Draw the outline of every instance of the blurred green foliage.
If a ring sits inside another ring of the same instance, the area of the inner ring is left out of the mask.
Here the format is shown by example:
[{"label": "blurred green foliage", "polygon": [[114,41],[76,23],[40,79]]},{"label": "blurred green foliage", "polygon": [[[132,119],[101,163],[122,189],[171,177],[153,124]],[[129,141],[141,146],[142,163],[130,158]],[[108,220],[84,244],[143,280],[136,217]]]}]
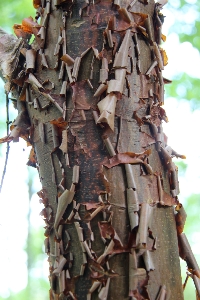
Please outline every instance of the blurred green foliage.
[{"label": "blurred green foliage", "polygon": [[199,83],[200,79],[192,77],[185,73],[180,73],[179,75],[174,78],[171,84],[167,85],[166,89],[167,95],[168,96],[173,97],[179,100],[187,100],[191,101],[191,109],[195,109],[199,108],[200,104],[199,87]]},{"label": "blurred green foliage", "polygon": [[199,226],[198,228],[196,224],[200,224],[200,214],[197,214],[197,209],[199,212],[200,208],[200,194],[192,194],[191,196],[187,198],[186,202],[184,205],[184,207],[187,213],[187,220],[186,224],[184,228],[185,233],[189,236],[189,234],[192,240],[194,238],[193,234],[197,232],[199,232],[199,236],[198,241],[200,238]]},{"label": "blurred green foliage", "polygon": [[[175,32],[178,36],[180,43],[189,43],[195,48],[199,51],[200,49],[200,1],[196,0],[177,0],[171,1],[169,0],[168,7],[169,10],[174,19],[171,20],[171,24],[168,35]],[[199,86],[199,78],[192,77],[185,73],[178,73],[173,79],[172,84],[166,85],[165,88],[167,96],[173,97],[179,100],[189,100],[191,103],[192,109],[196,109],[200,107]],[[189,52],[186,58],[185,56],[185,60],[190,61],[190,54]],[[194,65],[194,69],[198,66]],[[183,62],[184,65],[184,59]]]},{"label": "blurred green foliage", "polygon": [[27,285],[27,287],[19,292],[17,293],[13,293],[11,292],[10,296],[6,298],[0,296],[0,300],[5,300],[3,299],[12,300],[49,300],[48,292],[49,288],[49,285],[46,280],[45,280],[41,278],[32,278],[31,283],[30,285]]},{"label": "blurred green foliage", "polygon": [[186,42],[190,42],[195,48],[200,49],[200,20],[199,16],[200,12],[200,2],[197,0],[177,0],[173,1],[169,1],[170,10],[171,8],[177,18],[175,23],[171,26],[170,31],[170,32],[177,33],[179,37],[179,39],[181,43]]},{"label": "blurred green foliage", "polygon": [[21,24],[22,19],[23,19],[30,16],[34,17],[35,11],[32,4],[32,0],[11,0],[7,1],[0,1],[0,8],[1,14],[0,23],[0,27],[4,28],[7,32],[12,33],[14,33],[13,32],[12,28],[15,23],[20,24]]},{"label": "blurred green foliage", "polygon": [[184,176],[187,169],[187,164],[182,160],[180,161],[179,161],[175,163],[178,167],[178,172],[179,176],[183,176],[182,177]]},{"label": "blurred green foliage", "polygon": [[[184,204],[184,208],[187,213],[187,218],[186,223],[184,227],[184,231],[190,243],[194,245],[193,248],[197,250],[193,252],[198,251],[199,246],[200,234],[199,228],[200,220],[200,214],[198,213],[200,210],[200,194],[193,194],[187,198]],[[195,289],[193,281],[191,278],[189,278],[184,294],[185,299],[196,299],[195,294]],[[182,275],[184,281],[186,277],[186,272],[187,268],[186,263],[182,261],[181,263],[182,269]],[[200,254],[194,253],[197,261],[200,262]]]}]

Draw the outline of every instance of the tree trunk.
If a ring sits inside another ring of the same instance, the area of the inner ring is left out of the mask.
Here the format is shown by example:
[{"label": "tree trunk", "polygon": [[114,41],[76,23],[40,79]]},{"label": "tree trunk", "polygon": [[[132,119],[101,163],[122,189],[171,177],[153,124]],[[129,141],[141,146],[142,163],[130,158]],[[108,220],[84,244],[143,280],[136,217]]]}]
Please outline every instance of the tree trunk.
[{"label": "tree trunk", "polygon": [[[32,46],[23,45],[21,52],[26,58],[23,88],[19,77],[14,81],[19,92],[18,107],[21,111],[27,110],[31,125],[30,133],[37,160],[37,164],[32,154],[29,164],[36,164],[43,188],[39,193],[45,207],[42,213],[46,221],[45,240],[45,248],[49,257],[51,290],[50,299],[177,299],[183,299],[179,260],[177,236],[173,205],[177,204],[178,184],[176,166],[171,162],[172,149],[167,148],[167,139],[162,130],[162,120],[167,121],[163,105],[164,80],[161,73],[166,59],[165,53],[160,46],[162,19],[161,6],[151,1],[101,1],[92,3],[81,1],[33,1],[37,10],[37,16],[41,16],[42,27],[37,27],[31,19],[14,30],[26,39],[29,33],[35,34],[36,39]],[[14,126],[27,130],[26,125],[20,126],[19,119]],[[35,65],[31,65],[31,61],[36,52]]]}]

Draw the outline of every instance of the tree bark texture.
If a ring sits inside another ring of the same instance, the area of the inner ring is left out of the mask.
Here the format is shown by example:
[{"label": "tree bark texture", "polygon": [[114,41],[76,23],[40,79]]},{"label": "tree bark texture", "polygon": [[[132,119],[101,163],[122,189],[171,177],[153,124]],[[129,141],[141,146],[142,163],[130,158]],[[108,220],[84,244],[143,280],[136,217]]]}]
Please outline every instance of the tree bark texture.
[{"label": "tree bark texture", "polygon": [[[177,234],[173,206],[178,203],[178,189],[177,170],[170,157],[174,155],[173,149],[167,146],[167,138],[162,130],[162,121],[168,119],[162,106],[163,102],[164,84],[168,81],[161,76],[166,57],[160,45],[162,21],[161,6],[153,1],[96,1],[33,1],[37,11],[37,17],[41,17],[41,26],[27,21],[29,25],[14,26],[18,35],[35,33],[35,41],[32,46],[22,46],[21,55],[25,57],[24,73],[16,76],[14,81],[18,86],[19,95],[18,106],[23,112],[27,110],[31,125],[31,138],[37,159],[32,155],[29,164],[37,164],[43,189],[38,193],[45,206],[42,213],[46,222],[45,238],[45,249],[49,257],[50,275],[50,299],[76,299],[80,300],[99,299],[183,299],[179,260]],[[26,81],[21,85],[20,76]]]}]

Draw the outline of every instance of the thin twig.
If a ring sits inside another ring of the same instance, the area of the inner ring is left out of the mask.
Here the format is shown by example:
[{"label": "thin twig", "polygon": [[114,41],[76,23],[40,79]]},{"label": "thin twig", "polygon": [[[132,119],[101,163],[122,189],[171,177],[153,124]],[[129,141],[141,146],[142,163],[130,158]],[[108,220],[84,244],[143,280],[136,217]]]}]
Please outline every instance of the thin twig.
[{"label": "thin twig", "polygon": [[[8,160],[9,152],[10,149],[9,142],[7,142],[6,156],[5,161],[4,167],[1,180],[0,189],[0,194],[2,189],[4,178],[6,173],[6,169]],[[9,98],[7,92],[6,95],[6,120],[7,118],[6,122],[7,132],[7,137],[9,134]]]},{"label": "thin twig", "polygon": [[188,273],[187,274],[185,281],[183,285],[183,292],[185,289],[186,285],[189,278],[190,277]]},{"label": "thin twig", "polygon": [[17,99],[13,98],[9,98],[9,100],[16,102],[17,102]]},{"label": "thin twig", "polygon": [[119,145],[121,137],[122,127],[122,116],[120,116],[118,123],[119,128],[118,126],[119,130],[118,128],[118,136],[116,148],[118,152],[120,152],[119,149]]}]

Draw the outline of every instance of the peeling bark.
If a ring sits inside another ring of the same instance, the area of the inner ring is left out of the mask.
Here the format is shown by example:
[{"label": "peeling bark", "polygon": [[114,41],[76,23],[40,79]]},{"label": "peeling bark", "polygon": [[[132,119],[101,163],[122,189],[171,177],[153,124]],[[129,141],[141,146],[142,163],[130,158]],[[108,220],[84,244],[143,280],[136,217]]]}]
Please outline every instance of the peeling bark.
[{"label": "peeling bark", "polygon": [[[24,49],[20,42],[14,58],[8,55],[10,64],[2,69],[18,98],[19,115],[14,124],[10,135],[0,140],[9,142],[21,136],[30,141],[33,146],[30,163],[38,168],[40,178],[43,188],[39,195],[45,208],[42,212],[46,224],[45,237],[45,252],[49,255],[50,277],[50,299],[71,299],[86,300],[93,299],[170,299],[183,299],[179,262],[177,233],[179,237],[180,253],[187,262],[199,292],[199,269],[182,232],[186,217],[177,197],[179,192],[177,170],[172,160],[173,156],[185,158],[167,145],[167,139],[162,130],[162,120],[167,121],[167,117],[162,105],[164,101],[164,81],[162,71],[167,62],[164,50],[160,48],[161,32],[162,23],[160,17],[164,2],[119,0],[94,2],[86,1],[47,0],[32,2],[37,11],[35,21],[31,18],[24,19],[21,25],[16,24],[15,29],[18,37],[22,37]],[[35,34],[35,40],[29,49],[27,42],[29,34]],[[173,208],[174,204],[178,204],[176,217]],[[15,68],[16,76],[12,76],[11,68]],[[19,60],[18,67],[12,65]],[[41,16],[41,24],[36,23]]]}]

